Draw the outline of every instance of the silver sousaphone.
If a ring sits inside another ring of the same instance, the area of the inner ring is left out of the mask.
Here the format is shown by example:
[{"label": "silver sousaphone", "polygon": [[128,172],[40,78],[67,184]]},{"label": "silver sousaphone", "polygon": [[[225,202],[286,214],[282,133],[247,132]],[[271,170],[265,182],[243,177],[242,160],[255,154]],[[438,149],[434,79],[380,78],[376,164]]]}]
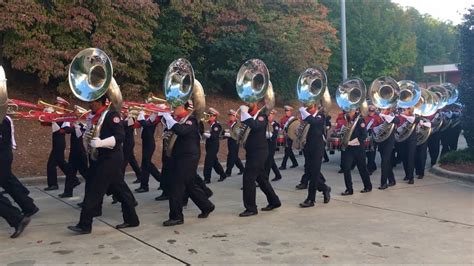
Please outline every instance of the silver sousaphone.
[{"label": "silver sousaphone", "polygon": [[113,70],[111,61],[105,52],[97,48],[88,48],[79,52],[74,58],[69,67],[68,78],[70,89],[77,98],[83,101],[90,102],[95,101],[106,95],[110,102],[108,109],[102,113],[96,125],[91,127],[89,131],[86,132],[84,140],[87,150],[90,155],[92,160],[98,160],[98,150],[90,146],[90,141],[94,138],[99,137],[100,133],[105,117],[111,109],[120,113],[123,101],[120,89],[113,77]]},{"label": "silver sousaphone", "polygon": [[[254,119],[262,112],[270,112],[274,107],[275,101],[275,97],[272,84],[270,80],[269,72],[267,67],[263,61],[259,59],[249,59],[240,68],[236,78],[236,90],[238,95],[241,100],[247,103],[257,103],[264,99],[264,106],[254,115]],[[237,124],[233,128],[231,134],[235,136],[238,143],[244,146],[250,130],[248,126],[238,120]],[[271,124],[267,125],[267,129],[270,133],[272,129]],[[240,112],[239,108],[236,112]]]},{"label": "silver sousaphone", "polygon": [[[379,77],[373,81],[369,89],[369,97],[371,100],[373,105],[381,109],[391,109],[397,105],[398,100],[400,93],[400,88],[397,82],[393,78],[389,77]],[[396,126],[394,123],[388,123],[385,120],[378,130],[374,130],[374,134],[373,137],[374,141],[379,143],[384,141],[391,136],[392,133]]]},{"label": "silver sousaphone", "polygon": [[[421,90],[417,83],[409,80],[403,80],[398,82],[400,89],[400,96],[397,103],[397,107],[402,108],[411,108],[415,106],[419,101],[421,97]],[[416,127],[416,123],[410,123],[408,120],[399,126],[395,132],[395,138],[397,142],[402,142],[409,138]]]},{"label": "silver sousaphone", "polygon": [[[421,88],[421,96],[419,102],[415,105],[414,110],[414,114],[421,116],[421,120],[425,122],[431,122],[427,117],[432,115],[436,113],[437,109],[438,96],[426,89]],[[429,127],[424,125],[418,124],[416,129],[417,139],[417,145],[421,145],[425,143],[428,139],[432,131],[432,127],[430,125]]]},{"label": "silver sousaphone", "polygon": [[[325,71],[320,67],[316,67],[312,68],[309,68],[301,73],[298,79],[296,89],[298,100],[306,106],[308,107],[314,104],[319,104],[320,99],[326,110],[329,110],[331,105],[331,100],[327,85],[327,76]],[[297,149],[302,149],[306,143],[306,139],[309,128],[309,125],[305,122],[296,120],[288,126],[288,137],[293,140],[294,146]]]}]

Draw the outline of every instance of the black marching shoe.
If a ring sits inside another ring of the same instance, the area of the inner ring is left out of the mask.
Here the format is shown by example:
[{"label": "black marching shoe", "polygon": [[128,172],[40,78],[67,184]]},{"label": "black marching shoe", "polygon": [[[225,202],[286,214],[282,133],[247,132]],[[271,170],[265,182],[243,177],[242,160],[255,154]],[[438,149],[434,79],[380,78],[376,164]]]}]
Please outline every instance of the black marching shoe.
[{"label": "black marching shoe", "polygon": [[417,178],[419,179],[423,179],[424,177],[424,175],[418,175]]},{"label": "black marching shoe", "polygon": [[298,191],[299,190],[307,189],[307,185],[305,184],[299,183],[301,184],[299,184],[295,187]]},{"label": "black marching shoe", "polygon": [[205,184],[209,184],[212,182],[209,180],[205,179],[204,182]]},{"label": "black marching shoe", "polygon": [[371,187],[370,189],[366,188],[364,188],[364,189],[359,192],[362,193],[367,193],[372,191]]},{"label": "black marching shoe", "polygon": [[59,198],[68,198],[73,197],[73,194],[71,193],[67,193],[65,192],[58,195]]},{"label": "black marching shoe", "polygon": [[331,196],[330,198],[331,187],[329,186],[327,186],[327,190],[323,191],[323,193],[324,201],[322,201],[326,204],[329,203]]},{"label": "black marching shoe", "polygon": [[122,229],[132,227],[137,227],[140,225],[138,224],[131,224],[124,222],[124,223],[116,225],[115,228],[118,229]]},{"label": "black marching shoe", "polygon": [[239,214],[239,217],[246,217],[256,215],[259,213],[256,211],[245,210],[245,211]]},{"label": "black marching shoe", "polygon": [[243,170],[240,170],[237,175],[242,175],[243,174]]},{"label": "black marching shoe", "polygon": [[337,172],[340,173],[344,173],[344,171],[345,170],[341,169]]},{"label": "black marching shoe", "polygon": [[231,173],[226,172],[225,175],[226,173],[226,177],[230,177],[231,175]]},{"label": "black marching shoe", "polygon": [[167,195],[163,194],[155,198],[156,201],[164,201],[169,199],[169,197]]},{"label": "black marching shoe", "polygon": [[270,180],[273,181],[277,181],[283,178],[281,176],[277,176],[274,178]]},{"label": "black marching shoe", "polygon": [[215,210],[215,206],[214,204],[210,207],[211,208],[207,210],[202,212],[202,213],[198,215],[198,218],[202,218],[200,219],[206,218],[210,215],[209,214]]},{"label": "black marching shoe", "polygon": [[24,212],[24,216],[29,217],[31,217],[39,211],[39,209],[36,205],[35,208],[32,210],[28,212]]},{"label": "black marching shoe", "polygon": [[381,185],[378,189],[380,190],[384,190],[388,188],[388,185],[386,184]]},{"label": "black marching shoe", "polygon": [[19,223],[19,224],[15,226],[15,232],[9,237],[13,238],[16,238],[20,236],[29,223],[30,223],[31,219],[30,217],[24,216]]},{"label": "black marching shoe", "polygon": [[72,186],[73,189],[81,184],[81,183],[77,178],[77,176],[75,182]]},{"label": "black marching shoe", "polygon": [[403,180],[404,181],[408,181],[409,179],[409,178],[405,176]]},{"label": "black marching shoe", "polygon": [[280,203],[276,205],[270,204],[269,204],[265,207],[261,208],[261,211],[272,211],[274,209],[281,207],[281,203]]},{"label": "black marching shoe", "polygon": [[84,202],[79,202],[81,203],[77,203],[77,205],[80,209],[81,208],[84,206]]},{"label": "black marching shoe", "polygon": [[112,194],[112,200],[111,204],[115,204],[118,203],[118,199],[114,196]]},{"label": "black marching shoe", "polygon": [[49,186],[45,188],[44,187],[44,191],[50,191],[57,190],[60,188],[56,185],[54,186]]},{"label": "black marching shoe", "polygon": [[167,220],[163,222],[163,226],[173,226],[180,225],[184,223],[184,220],[178,220],[170,219],[168,220]]},{"label": "black marching shoe", "polygon": [[218,180],[218,182],[221,182],[225,180],[226,178],[226,176],[221,176]]},{"label": "black marching shoe", "polygon": [[298,205],[302,208],[314,207],[315,205],[314,201],[313,201],[306,199],[306,200]]},{"label": "black marching shoe", "polygon": [[353,190],[346,190],[340,194],[343,196],[353,195]]},{"label": "black marching shoe", "polygon": [[144,188],[140,187],[134,190],[136,191],[134,192],[139,193],[144,193],[149,191],[149,189],[148,188]]},{"label": "black marching shoe", "polygon": [[388,187],[391,187],[396,185],[396,182],[391,183],[393,182],[389,182],[388,185]]},{"label": "black marching shoe", "polygon": [[299,166],[298,164],[293,164],[295,165],[290,166],[290,168],[295,168]]},{"label": "black marching shoe", "polygon": [[408,184],[414,184],[414,179],[410,179],[408,182]]},{"label": "black marching shoe", "polygon": [[138,179],[134,180],[132,183],[134,184],[138,184],[142,182]]},{"label": "black marching shoe", "polygon": [[81,227],[77,225],[75,226],[68,226],[67,228],[72,231],[79,234],[89,234],[91,233],[91,229],[88,230]]},{"label": "black marching shoe", "polygon": [[279,170],[286,170],[286,166],[284,167],[285,166],[281,166],[280,165]]}]

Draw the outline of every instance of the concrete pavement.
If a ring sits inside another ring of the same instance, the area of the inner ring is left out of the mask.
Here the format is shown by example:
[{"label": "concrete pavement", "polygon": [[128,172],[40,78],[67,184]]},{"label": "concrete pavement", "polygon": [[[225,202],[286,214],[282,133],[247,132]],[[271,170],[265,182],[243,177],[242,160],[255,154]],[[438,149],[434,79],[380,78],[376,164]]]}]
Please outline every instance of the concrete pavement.
[{"label": "concrete pavement", "polygon": [[[414,185],[404,184],[401,165],[396,168],[397,185],[384,191],[378,190],[380,170],[371,175],[374,189],[371,193],[363,194],[357,193],[363,187],[357,169],[353,171],[355,195],[347,197],[339,196],[344,188],[343,174],[337,174],[339,158],[337,154],[330,156],[331,162],[323,164],[322,171],[333,190],[330,204],[322,204],[322,195],[318,193],[316,208],[302,209],[297,206],[306,197],[306,191],[298,191],[294,189],[302,174],[302,158],[298,157],[301,167],[283,171],[283,180],[272,182],[283,203],[282,207],[269,213],[261,212],[256,216],[245,218],[237,217],[242,210],[241,176],[233,176],[218,184],[215,173],[211,185],[215,195],[210,199],[216,204],[216,211],[207,219],[197,219],[199,211],[191,201],[185,211],[185,225],[168,228],[160,225],[168,216],[168,203],[153,201],[161,192],[155,190],[158,184],[151,181],[150,192],[136,195],[139,205],[137,209],[141,222],[140,227],[116,231],[113,226],[122,222],[120,206],[110,204],[111,198],[104,198],[103,216],[95,219],[92,234],[76,236],[65,227],[76,224],[79,218],[79,210],[74,205],[82,199],[83,185],[76,189],[77,197],[65,200],[57,198],[58,191],[47,193],[41,190],[43,186],[29,187],[35,200],[41,211],[33,217],[31,224],[20,238],[13,240],[7,237],[11,230],[4,221],[0,219],[0,264],[106,264],[176,264],[283,263],[287,264],[316,263],[450,263],[474,264],[474,184],[437,177],[427,173],[423,180],[416,180]],[[257,190],[257,201],[260,208],[267,204],[264,195]]]}]

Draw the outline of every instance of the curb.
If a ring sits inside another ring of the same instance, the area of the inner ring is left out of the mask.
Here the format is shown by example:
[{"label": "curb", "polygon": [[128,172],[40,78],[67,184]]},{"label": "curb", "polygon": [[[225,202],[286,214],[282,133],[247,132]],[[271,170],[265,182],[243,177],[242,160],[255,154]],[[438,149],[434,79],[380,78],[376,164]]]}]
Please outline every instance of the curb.
[{"label": "curb", "polygon": [[474,174],[461,173],[457,172],[450,171],[442,168],[438,165],[434,165],[429,171],[434,174],[440,176],[448,178],[453,179],[474,183]]},{"label": "curb", "polygon": [[[18,178],[21,182],[22,183],[26,185],[37,185],[46,184],[47,178],[47,176],[35,176],[31,177],[26,177]],[[64,183],[65,179],[65,175],[58,175],[58,183]],[[125,173],[125,178],[127,178],[127,176],[133,175],[133,177],[135,173],[133,171],[129,171]],[[275,155],[275,160],[282,159],[284,155]],[[199,165],[198,167],[198,171],[202,171],[204,165]],[[226,165],[226,161],[222,161],[224,162],[219,162],[224,166]],[[80,175],[78,173],[78,177],[82,179],[84,182],[84,178]],[[300,155],[296,154],[294,155],[297,157]],[[243,163],[245,163],[245,160],[242,160]]]}]

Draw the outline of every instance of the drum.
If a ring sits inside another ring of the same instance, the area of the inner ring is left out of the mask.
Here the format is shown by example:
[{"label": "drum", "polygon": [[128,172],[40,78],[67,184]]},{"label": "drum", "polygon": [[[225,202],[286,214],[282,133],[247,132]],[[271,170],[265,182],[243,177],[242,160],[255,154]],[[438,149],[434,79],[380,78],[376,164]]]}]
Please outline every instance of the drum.
[{"label": "drum", "polygon": [[333,153],[337,150],[340,150],[342,145],[342,139],[338,136],[332,136],[328,138],[328,149],[327,149],[330,153],[331,154],[335,154]]},{"label": "drum", "polygon": [[284,132],[282,131],[280,131],[277,136],[276,143],[277,141],[277,147],[281,147],[285,146],[285,139]]},{"label": "drum", "polygon": [[373,138],[370,136],[369,136],[365,139],[364,144],[364,148],[366,152],[374,151],[375,149]]}]

